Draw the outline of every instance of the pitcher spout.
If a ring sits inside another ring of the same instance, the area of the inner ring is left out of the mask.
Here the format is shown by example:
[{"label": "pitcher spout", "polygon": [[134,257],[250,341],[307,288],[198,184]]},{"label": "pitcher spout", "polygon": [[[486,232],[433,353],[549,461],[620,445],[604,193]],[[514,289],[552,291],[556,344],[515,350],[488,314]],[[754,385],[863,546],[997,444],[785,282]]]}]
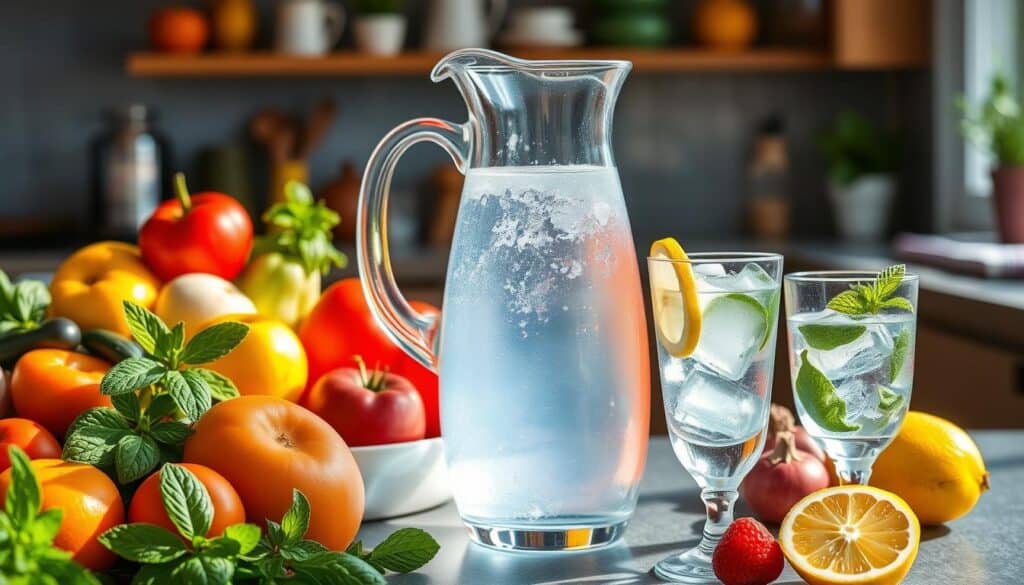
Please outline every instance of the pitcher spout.
[{"label": "pitcher spout", "polygon": [[436,83],[451,78],[458,83],[459,78],[464,74],[469,67],[520,67],[525,61],[491,50],[475,48],[464,48],[449,53],[434,66],[430,75],[431,80]]}]

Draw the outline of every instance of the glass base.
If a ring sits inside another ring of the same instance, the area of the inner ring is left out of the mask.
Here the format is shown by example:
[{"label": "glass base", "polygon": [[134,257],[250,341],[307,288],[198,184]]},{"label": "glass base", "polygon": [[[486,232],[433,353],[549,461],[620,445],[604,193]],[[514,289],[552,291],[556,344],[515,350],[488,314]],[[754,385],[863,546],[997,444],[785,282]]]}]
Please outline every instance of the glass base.
[{"label": "glass base", "polygon": [[711,562],[711,557],[698,546],[681,554],[676,554],[666,558],[656,564],[654,568],[655,574],[660,578],[669,582],[695,584],[716,584],[720,583],[714,573]]},{"label": "glass base", "polygon": [[576,551],[591,550],[612,544],[622,536],[628,523],[624,521],[616,524],[600,526],[535,528],[517,527],[495,527],[464,521],[468,529],[471,540],[481,545],[494,549],[510,551],[539,552]]}]

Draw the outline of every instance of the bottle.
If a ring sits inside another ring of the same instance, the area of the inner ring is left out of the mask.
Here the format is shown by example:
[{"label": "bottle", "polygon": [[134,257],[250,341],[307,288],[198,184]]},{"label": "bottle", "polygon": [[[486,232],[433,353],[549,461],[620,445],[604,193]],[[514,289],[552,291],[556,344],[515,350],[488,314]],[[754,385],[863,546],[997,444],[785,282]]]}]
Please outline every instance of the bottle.
[{"label": "bottle", "polygon": [[758,238],[778,240],[788,237],[790,226],[790,207],[791,207],[788,152],[784,132],[784,122],[780,116],[774,115],[762,120],[755,138],[753,152],[748,172],[750,196],[748,206],[749,222],[753,235]]}]

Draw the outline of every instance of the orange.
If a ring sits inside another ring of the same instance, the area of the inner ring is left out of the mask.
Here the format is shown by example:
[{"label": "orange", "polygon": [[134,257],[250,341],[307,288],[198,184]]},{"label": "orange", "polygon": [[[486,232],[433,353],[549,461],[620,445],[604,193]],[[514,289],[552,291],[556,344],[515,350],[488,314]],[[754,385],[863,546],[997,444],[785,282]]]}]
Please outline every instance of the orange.
[{"label": "orange", "polygon": [[[54,541],[55,546],[68,551],[73,555],[73,560],[93,571],[104,571],[114,564],[116,557],[96,539],[108,529],[124,522],[124,506],[116,485],[102,472],[91,465],[61,461],[57,459],[38,459],[30,463],[40,483],[42,492],[42,510],[59,509],[63,511],[61,527]],[[0,500],[5,500],[12,473],[8,470],[0,474]]]},{"label": "orange", "polygon": [[156,10],[149,21],[149,30],[150,42],[155,50],[171,53],[192,54],[200,52],[206,44],[209,34],[209,26],[203,13],[198,10],[187,7],[167,7]]},{"label": "orange", "polygon": [[11,464],[8,451],[9,446],[15,445],[19,447],[27,454],[30,459],[56,459],[61,457],[62,451],[61,446],[53,435],[45,428],[34,421],[22,418],[9,418],[0,420],[0,472],[9,468]]},{"label": "orange", "polygon": [[746,0],[702,0],[697,7],[694,17],[694,35],[703,44],[717,49],[738,51],[748,47],[755,38],[757,26],[755,10]]},{"label": "orange", "polygon": [[296,333],[282,321],[257,315],[235,314],[216,318],[205,326],[224,321],[237,321],[249,325],[249,331],[242,343],[226,356],[205,366],[224,375],[233,381],[242,395],[260,394],[280,397],[297,403],[306,385],[308,369],[306,353]]},{"label": "orange", "polygon": [[15,411],[21,416],[37,422],[58,437],[63,437],[70,425],[79,414],[93,407],[111,406],[110,397],[101,394],[99,388],[102,378],[111,366],[108,362],[94,357],[65,350],[51,349],[37,349],[24,354],[16,364],[11,377],[10,388]]},{"label": "orange", "polygon": [[364,486],[358,467],[345,442],[330,425],[308,410],[284,399],[265,396],[243,396],[216,405],[201,418],[185,445],[184,461],[210,467],[225,477],[237,491],[244,505],[249,521],[263,526],[267,518],[278,522],[291,505],[293,488],[300,490],[309,499],[311,515],[307,538],[317,541],[332,550],[345,550],[353,540],[361,523],[364,507]]},{"label": "orange", "polygon": [[[206,488],[213,504],[214,516],[209,530],[206,536],[215,537],[222,535],[225,528],[232,525],[245,522],[246,515],[238,494],[226,478],[215,471],[203,465],[189,464],[180,464],[184,468],[193,473]],[[167,514],[162,499],[160,488],[160,471],[149,476],[139,487],[132,498],[128,510],[128,521],[134,523],[138,522],[157,525],[177,534],[177,530]]]}]

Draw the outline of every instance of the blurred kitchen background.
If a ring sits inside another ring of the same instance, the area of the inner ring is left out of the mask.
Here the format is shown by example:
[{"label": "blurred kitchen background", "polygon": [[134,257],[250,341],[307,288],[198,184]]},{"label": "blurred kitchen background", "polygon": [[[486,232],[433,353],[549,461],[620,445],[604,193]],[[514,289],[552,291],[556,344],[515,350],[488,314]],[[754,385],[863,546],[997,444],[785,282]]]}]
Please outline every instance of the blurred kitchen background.
[{"label": "blurred kitchen background", "polygon": [[[431,84],[428,70],[449,48],[487,45],[527,58],[625,58],[636,64],[616,110],[615,151],[639,253],[655,238],[673,234],[689,248],[739,248],[783,251],[789,271],[814,268],[879,268],[900,258],[922,275],[914,406],[977,427],[1021,426],[1024,412],[1024,281],[1024,219],[1024,122],[1013,108],[1024,57],[1019,39],[1024,9],[1016,0],[512,0],[351,0],[340,5],[323,0],[109,0],[105,2],[4,0],[0,5],[4,28],[0,120],[0,266],[12,273],[51,270],[76,244],[100,238],[129,238],[159,199],[168,197],[171,172],[185,170],[193,192],[214,188],[236,195],[257,216],[287,178],[303,178],[344,217],[336,238],[349,251],[361,169],[379,138],[401,121],[425,115],[463,121],[466,110],[452,83]],[[396,272],[409,294],[439,303],[461,178],[440,149],[419,146],[402,161],[395,183],[390,234]],[[970,135],[996,135],[996,159],[964,137],[963,116]],[[776,399],[789,403],[788,367],[777,367]],[[994,79],[1005,79],[1008,90],[984,110]],[[665,429],[660,410],[651,420],[655,429]]]}]

